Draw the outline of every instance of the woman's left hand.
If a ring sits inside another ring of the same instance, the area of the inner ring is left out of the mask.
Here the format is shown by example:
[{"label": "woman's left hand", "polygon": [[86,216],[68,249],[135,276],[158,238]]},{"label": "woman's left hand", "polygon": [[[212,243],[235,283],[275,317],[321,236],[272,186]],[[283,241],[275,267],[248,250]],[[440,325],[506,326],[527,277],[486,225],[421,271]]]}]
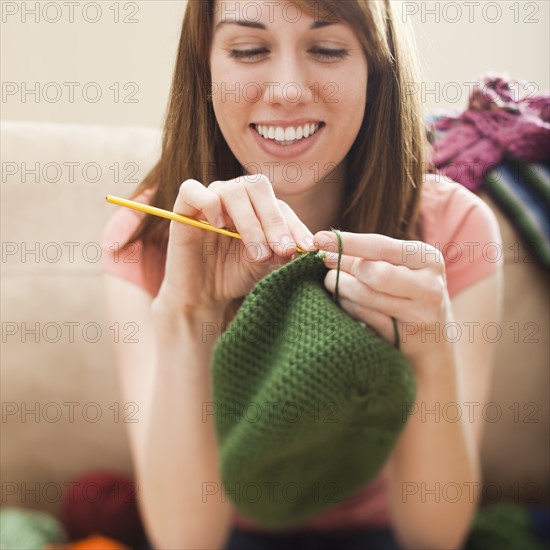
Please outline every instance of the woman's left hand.
[{"label": "woman's left hand", "polygon": [[[444,259],[440,251],[424,242],[400,240],[377,234],[362,234],[341,232],[343,254],[341,260],[338,289],[340,306],[353,317],[367,324],[389,343],[394,344],[396,338],[392,316],[397,322],[400,350],[410,359],[419,360],[438,351],[445,342],[442,338],[446,323],[452,320],[451,304],[447,289]],[[329,252],[324,263],[330,270],[325,277],[325,287],[334,294],[336,285],[338,241],[334,232],[322,231],[313,236],[316,248]]]}]

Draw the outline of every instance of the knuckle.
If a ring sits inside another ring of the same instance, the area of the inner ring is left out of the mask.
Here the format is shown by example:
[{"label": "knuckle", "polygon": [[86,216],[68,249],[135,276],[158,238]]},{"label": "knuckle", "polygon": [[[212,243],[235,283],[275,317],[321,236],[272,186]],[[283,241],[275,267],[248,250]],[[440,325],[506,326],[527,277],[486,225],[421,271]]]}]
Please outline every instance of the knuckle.
[{"label": "knuckle", "polygon": [[189,189],[199,183],[197,180],[191,179],[187,179],[182,182],[179,187],[179,191],[180,193],[184,193]]},{"label": "knuckle", "polygon": [[368,265],[364,262],[359,259],[355,258],[352,262],[350,270],[352,275],[361,280],[366,281],[370,276],[370,270]]},{"label": "knuckle", "polygon": [[287,203],[281,200],[277,199],[276,201],[279,211],[286,222],[287,223],[291,223],[295,228],[306,229],[306,227]]},{"label": "knuckle", "polygon": [[268,177],[263,174],[258,174],[254,176],[253,176],[249,183],[259,186],[266,189],[268,188],[271,189],[272,185]]},{"label": "knuckle", "polygon": [[261,174],[247,174],[235,178],[234,182],[242,185],[248,188],[258,188],[258,186],[265,188],[268,186],[271,187],[271,184],[269,180],[265,175]]},{"label": "knuckle", "polygon": [[286,222],[282,215],[278,212],[269,212],[266,216],[263,222],[270,230],[277,231],[282,230],[286,230]]},{"label": "knuckle", "polygon": [[437,248],[431,246],[427,249],[427,253],[430,255],[429,257],[433,258],[432,265],[438,272],[445,268],[445,264],[444,257],[441,251]]},{"label": "knuckle", "polygon": [[433,308],[439,309],[440,306],[445,297],[446,286],[444,281],[442,277],[436,277],[430,281],[427,291],[427,298],[430,304]]},{"label": "knuckle", "polygon": [[217,194],[213,193],[212,194],[208,194],[205,198],[203,206],[203,209],[210,210],[216,210],[220,208],[221,208],[221,202],[220,198]]},{"label": "knuckle", "polygon": [[249,180],[246,179],[250,176],[244,175],[242,175],[237,177],[232,180],[230,180],[232,184],[243,185]]},{"label": "knuckle", "polygon": [[217,193],[224,201],[234,201],[248,197],[244,188],[243,184],[236,184],[232,185],[221,185],[215,189]]},{"label": "knuckle", "polygon": [[253,186],[255,188],[260,190],[264,194],[272,196],[274,198],[275,196],[273,191],[273,187],[271,182],[268,177],[262,174]]},{"label": "knuckle", "polygon": [[387,265],[378,262],[374,263],[367,267],[368,272],[370,272],[369,277],[369,282],[372,286],[377,287],[383,286],[389,275],[389,269]]},{"label": "knuckle", "polygon": [[208,189],[211,191],[216,192],[223,186],[225,182],[221,181],[213,181],[208,185]]},{"label": "knuckle", "polygon": [[387,276],[388,280],[391,275],[393,281],[395,285],[405,286],[413,283],[415,275],[407,266],[403,265],[392,266],[394,267],[388,266]]}]

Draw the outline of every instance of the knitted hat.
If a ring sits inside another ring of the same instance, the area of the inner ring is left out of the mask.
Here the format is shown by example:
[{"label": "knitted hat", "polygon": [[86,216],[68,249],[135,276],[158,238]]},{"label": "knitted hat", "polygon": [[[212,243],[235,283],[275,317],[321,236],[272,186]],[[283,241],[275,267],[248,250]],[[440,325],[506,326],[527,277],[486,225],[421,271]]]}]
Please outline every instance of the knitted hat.
[{"label": "knitted hat", "polygon": [[241,513],[261,525],[272,528],[287,528],[316,516],[342,501],[375,477],[381,469],[406,421],[406,402],[415,401],[414,375],[404,356],[363,324],[356,321],[333,302],[323,283],[327,270],[319,252],[311,252],[297,258],[262,279],[247,296],[232,322],[215,346],[212,369],[216,427],[220,453],[220,473],[224,491]]}]

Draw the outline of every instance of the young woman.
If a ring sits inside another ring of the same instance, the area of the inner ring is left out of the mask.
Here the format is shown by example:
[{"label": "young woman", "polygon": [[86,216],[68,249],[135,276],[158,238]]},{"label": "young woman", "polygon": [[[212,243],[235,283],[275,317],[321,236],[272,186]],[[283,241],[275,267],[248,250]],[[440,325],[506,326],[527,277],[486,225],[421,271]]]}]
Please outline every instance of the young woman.
[{"label": "young woman", "polygon": [[[235,226],[243,241],[120,209],[107,226],[104,243],[109,301],[113,321],[139,323],[139,344],[117,346],[124,399],[139,404],[139,422],[128,427],[143,516],[152,544],[159,549],[208,548],[285,547],[283,542],[237,514],[221,489],[217,498],[204,499],[203,483],[220,483],[214,423],[202,421],[202,404],[212,400],[210,365],[216,338],[205,338],[202,329],[206,322],[221,327],[233,318],[242,300],[262,277],[290,260],[296,249],[336,251],[336,238],[329,227],[342,229],[343,254],[339,286],[341,308],[394,343],[393,318],[397,320],[402,351],[410,361],[417,381],[417,405],[379,477],[351,498],[303,526],[288,547],[315,543],[306,540],[357,541],[362,547],[459,548],[465,539],[478,501],[480,477],[479,458],[482,427],[478,412],[486,399],[491,372],[492,344],[482,339],[480,327],[499,319],[500,261],[486,250],[501,243],[497,222],[483,202],[453,181],[425,174],[426,139],[419,96],[410,92],[418,80],[407,28],[401,23],[400,3],[387,0],[306,0],[291,2],[208,0],[187,3],[165,126],[161,159],[136,191],[136,200],[205,220],[218,227]],[[334,292],[336,276],[334,253],[327,256],[326,289]],[[108,248],[128,241],[129,245],[116,257]]]}]

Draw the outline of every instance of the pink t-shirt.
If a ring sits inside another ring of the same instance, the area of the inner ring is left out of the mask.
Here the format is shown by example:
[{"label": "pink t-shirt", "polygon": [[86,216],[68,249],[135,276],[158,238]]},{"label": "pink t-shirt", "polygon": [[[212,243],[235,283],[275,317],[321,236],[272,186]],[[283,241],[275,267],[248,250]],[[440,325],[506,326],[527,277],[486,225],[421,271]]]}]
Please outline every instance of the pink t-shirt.
[{"label": "pink t-shirt", "polygon": [[[441,176],[427,175],[424,183],[420,211],[422,241],[440,250],[445,260],[447,287],[451,298],[466,288],[495,272],[503,257],[502,242],[498,223],[491,209],[479,198],[461,185]],[[134,245],[125,248],[121,246],[135,229],[143,214],[122,207],[112,216],[105,230],[103,241],[103,267],[106,272],[123,278],[141,287],[154,296],[158,293],[164,272],[164,264],[158,251],[151,251],[147,261],[156,268],[147,277],[143,271],[142,246]],[[337,504],[320,516],[293,529],[328,530],[344,528],[382,528],[390,524],[387,478],[388,471],[385,467],[374,480],[343,502]],[[234,525],[242,529],[264,531],[265,529],[234,511]],[[139,202],[148,202],[151,193],[146,192],[135,199]]]}]

